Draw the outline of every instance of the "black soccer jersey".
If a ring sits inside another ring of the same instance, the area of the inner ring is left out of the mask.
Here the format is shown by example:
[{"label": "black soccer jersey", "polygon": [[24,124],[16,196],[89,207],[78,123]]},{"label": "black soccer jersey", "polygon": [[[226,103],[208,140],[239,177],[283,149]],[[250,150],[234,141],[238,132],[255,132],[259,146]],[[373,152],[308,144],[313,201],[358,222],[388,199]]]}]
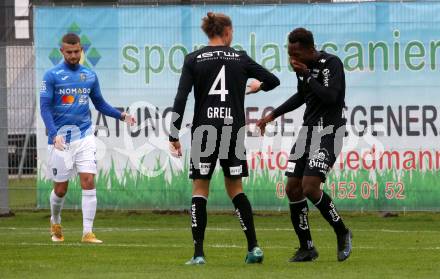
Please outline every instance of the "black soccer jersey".
[{"label": "black soccer jersey", "polygon": [[332,125],[336,128],[346,124],[346,120],[343,114],[345,104],[345,77],[343,65],[341,61],[337,56],[321,51],[319,54],[319,59],[309,67],[310,74],[303,76],[297,74],[298,84],[298,92],[287,100],[287,101],[274,110],[273,114],[275,118],[283,114],[296,109],[305,103],[306,107],[303,119],[303,126],[321,126],[325,127]]},{"label": "black soccer jersey", "polygon": [[272,89],[279,85],[279,79],[254,61],[243,51],[238,51],[226,46],[208,46],[189,54],[185,58],[177,94],[175,98],[173,109],[174,114],[170,135],[170,141],[175,141],[179,139],[178,134],[180,129],[188,95],[194,85],[194,96],[195,100],[192,130],[201,125],[211,125],[218,129],[225,125],[232,125],[234,131],[236,132],[245,125],[245,121],[244,100],[247,80],[253,78],[263,82],[261,89],[267,91]]}]

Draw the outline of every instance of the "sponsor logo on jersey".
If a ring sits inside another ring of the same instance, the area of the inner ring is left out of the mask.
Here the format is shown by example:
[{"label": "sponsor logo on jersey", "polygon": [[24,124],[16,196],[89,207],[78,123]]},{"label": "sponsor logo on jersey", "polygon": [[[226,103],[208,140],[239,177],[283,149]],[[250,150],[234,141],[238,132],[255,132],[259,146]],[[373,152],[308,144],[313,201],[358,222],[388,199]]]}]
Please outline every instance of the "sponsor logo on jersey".
[{"label": "sponsor logo on jersey", "polygon": [[62,95],[61,101],[63,105],[68,105],[73,104],[75,99],[74,96],[70,95],[64,95],[63,97]]},{"label": "sponsor logo on jersey", "polygon": [[41,83],[40,87],[40,91],[46,91],[47,87],[46,89],[46,82],[44,79]]},{"label": "sponsor logo on jersey", "polygon": [[329,81],[330,73],[329,69],[325,69],[322,71],[324,79],[323,80],[323,85],[327,87],[329,86]]},{"label": "sponsor logo on jersey", "polygon": [[322,59],[318,61],[321,63],[325,63],[326,61],[326,59]]},{"label": "sponsor logo on jersey", "polygon": [[78,102],[80,104],[88,104],[88,96],[86,95],[80,95]]},{"label": "sponsor logo on jersey", "polygon": [[70,77],[69,76],[65,76],[60,79],[64,81],[66,80],[68,80],[66,79]]},{"label": "sponsor logo on jersey", "polygon": [[234,52],[224,51],[219,50],[217,51],[211,51],[202,53],[197,56],[198,59],[216,57],[225,57],[238,58],[239,56],[240,55]]},{"label": "sponsor logo on jersey", "polygon": [[90,94],[91,92],[91,88],[87,88],[85,87],[83,88],[60,88],[58,92],[58,94],[62,95],[66,95],[83,94]]}]

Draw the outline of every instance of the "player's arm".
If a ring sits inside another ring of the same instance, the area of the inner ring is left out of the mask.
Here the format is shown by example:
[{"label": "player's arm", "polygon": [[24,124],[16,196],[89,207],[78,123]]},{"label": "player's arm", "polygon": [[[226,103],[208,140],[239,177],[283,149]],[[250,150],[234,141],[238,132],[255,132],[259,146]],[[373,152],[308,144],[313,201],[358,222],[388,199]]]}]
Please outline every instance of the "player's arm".
[{"label": "player's arm", "polygon": [[107,116],[127,122],[130,125],[134,125],[136,122],[133,116],[130,115],[125,112],[121,112],[112,106],[107,103],[104,99],[101,92],[99,82],[97,77],[95,74],[95,82],[91,92],[90,97],[96,109],[103,114]]},{"label": "player's arm", "polygon": [[169,137],[170,145],[170,149],[171,153],[178,156],[182,156],[181,149],[179,138],[179,132],[181,128],[184,113],[188,96],[192,89],[193,83],[193,75],[190,62],[191,58],[187,56],[184,62],[176,96],[174,100],[171,123],[170,126],[170,133]]},{"label": "player's arm", "polygon": [[311,76],[310,71],[306,71],[304,74],[304,78],[306,86],[309,86],[313,94],[317,95],[321,100],[324,103],[331,105],[336,103],[338,99],[340,93],[342,89],[343,67],[342,62],[335,58],[328,60],[322,72],[324,76],[324,84],[320,84],[316,79]]},{"label": "player's arm", "polygon": [[257,121],[256,125],[260,128],[261,135],[263,135],[266,127],[267,123],[271,122],[280,116],[296,109],[303,105],[305,102],[302,92],[298,92],[292,96],[279,106],[271,113],[263,118]]},{"label": "player's arm", "polygon": [[280,80],[273,74],[263,67],[257,63],[245,53],[243,52],[245,56],[246,69],[248,74],[248,78],[254,78],[255,80],[251,82],[248,86],[248,90],[247,94],[257,93],[261,90],[265,91],[269,91],[280,85]]},{"label": "player's arm", "polygon": [[40,93],[40,113],[46,128],[48,130],[48,134],[49,142],[54,144],[57,149],[63,150],[64,140],[63,136],[57,136],[57,130],[54,122],[53,115],[53,110],[54,88],[55,88],[54,84],[54,80],[51,72],[47,72],[44,76],[41,84]]}]

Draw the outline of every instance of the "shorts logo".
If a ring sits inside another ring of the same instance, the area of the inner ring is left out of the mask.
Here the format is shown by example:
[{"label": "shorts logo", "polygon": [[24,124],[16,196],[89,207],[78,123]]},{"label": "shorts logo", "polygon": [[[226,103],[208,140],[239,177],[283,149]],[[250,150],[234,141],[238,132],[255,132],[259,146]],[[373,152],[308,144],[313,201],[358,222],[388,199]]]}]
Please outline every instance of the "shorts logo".
[{"label": "shorts logo", "polygon": [[57,174],[57,168],[54,168],[52,169],[53,175],[54,176],[58,175]]},{"label": "shorts logo", "polygon": [[210,171],[211,163],[199,163],[199,167],[200,175],[208,175]]},{"label": "shorts logo", "polygon": [[241,166],[231,167],[229,168],[230,174],[231,175],[238,175],[242,174],[242,166],[240,165]]},{"label": "shorts logo", "polygon": [[312,158],[310,159],[309,160],[309,168],[311,169],[318,168],[319,172],[320,172],[326,175],[329,170],[330,166],[328,165],[329,157],[330,157],[328,152],[325,148],[321,148],[321,149],[315,151]]},{"label": "shorts logo", "polygon": [[294,172],[295,164],[294,162],[288,162],[288,163],[287,167],[286,172],[292,173]]}]

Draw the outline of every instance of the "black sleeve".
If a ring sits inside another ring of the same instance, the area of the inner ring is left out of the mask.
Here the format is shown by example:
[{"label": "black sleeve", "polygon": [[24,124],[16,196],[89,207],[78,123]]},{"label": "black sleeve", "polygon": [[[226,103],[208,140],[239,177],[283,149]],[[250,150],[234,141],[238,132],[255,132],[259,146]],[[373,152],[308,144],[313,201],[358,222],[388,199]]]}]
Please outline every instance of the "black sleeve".
[{"label": "black sleeve", "polygon": [[343,66],[341,60],[334,58],[329,60],[322,71],[323,76],[324,84],[320,84],[317,80],[310,76],[306,77],[307,82],[310,87],[311,91],[319,97],[324,103],[329,104],[333,104],[337,102],[340,93],[342,89],[343,83]]},{"label": "black sleeve", "polygon": [[266,69],[257,63],[244,52],[243,53],[246,57],[246,68],[248,75],[249,78],[254,78],[263,83],[261,86],[261,90],[265,91],[269,91],[273,89],[279,85],[280,81],[275,75],[271,73]]},{"label": "black sleeve", "polygon": [[193,83],[193,73],[191,67],[191,62],[192,60],[190,56],[186,56],[182,70],[182,71],[176,96],[174,100],[170,129],[169,141],[179,141],[179,131],[181,127],[182,122],[188,96],[192,89]]},{"label": "black sleeve", "polygon": [[305,103],[304,97],[303,96],[301,92],[298,92],[285,101],[284,103],[279,106],[272,112],[274,119],[286,113],[294,110],[298,108]]}]

